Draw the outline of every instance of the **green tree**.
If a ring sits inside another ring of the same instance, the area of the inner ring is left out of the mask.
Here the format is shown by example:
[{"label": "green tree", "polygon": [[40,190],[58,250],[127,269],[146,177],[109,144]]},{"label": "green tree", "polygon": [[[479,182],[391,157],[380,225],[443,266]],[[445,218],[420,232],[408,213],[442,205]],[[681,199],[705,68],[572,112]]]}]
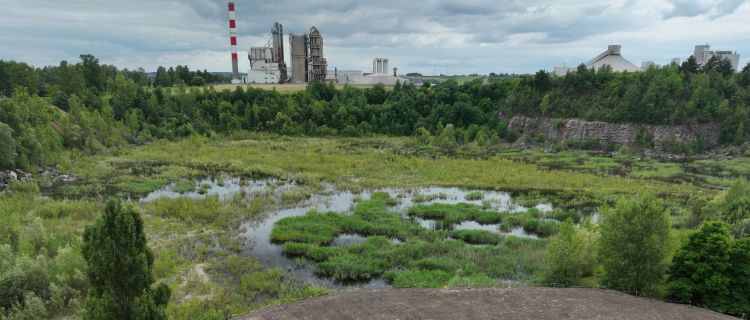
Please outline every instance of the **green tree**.
[{"label": "green tree", "polygon": [[203,77],[199,76],[194,76],[190,83],[192,87],[193,86],[204,86],[206,83],[205,79]]},{"label": "green tree", "polygon": [[707,72],[713,71],[717,72],[726,78],[732,75],[734,72],[733,68],[729,60],[724,58],[720,56],[712,56],[706,63],[702,68],[702,71]]},{"label": "green tree", "polygon": [[557,235],[554,236],[549,245],[546,252],[547,260],[543,276],[544,284],[555,284],[565,286],[577,285],[581,283],[581,277],[592,275],[593,271],[594,261],[590,243],[587,243],[590,237],[586,237],[583,230],[577,230],[572,220],[569,217],[560,227]]},{"label": "green tree", "polygon": [[699,66],[695,57],[691,55],[687,60],[683,62],[680,69],[681,69],[682,73],[688,75],[697,73],[699,70]]},{"label": "green tree", "polygon": [[91,88],[95,88],[97,90],[102,90],[105,84],[104,75],[101,68],[99,64],[99,60],[92,55],[89,54],[80,56],[82,63],[81,61],[82,70],[87,86]]},{"label": "green tree", "polygon": [[448,124],[441,130],[436,142],[437,145],[443,148],[453,148],[457,146],[456,137],[456,132],[453,124]]},{"label": "green tree", "polygon": [[125,77],[123,73],[118,73],[112,86],[112,103],[114,114],[116,119],[124,119],[127,114],[129,109],[133,108],[134,99],[136,99],[137,87],[134,81]]},{"label": "green tree", "polygon": [[7,125],[1,122],[0,123],[0,170],[12,169],[15,167],[16,151],[16,143],[13,137],[13,130]]},{"label": "green tree", "polygon": [[154,281],[152,274],[154,257],[147,244],[140,215],[132,208],[124,206],[120,200],[108,200],[103,215],[92,225],[86,228],[83,237],[82,254],[88,265],[87,274],[90,286],[84,319],[166,319],[165,307],[171,293],[164,283],[152,289]]},{"label": "green tree", "polygon": [[739,314],[750,315],[750,238],[745,237],[735,240],[730,251],[730,259],[732,266],[729,271],[729,290],[730,296],[728,308],[732,313]]},{"label": "green tree", "polygon": [[727,272],[731,267],[730,258],[730,252],[732,240],[726,225],[721,222],[708,222],[702,226],[700,230],[690,236],[689,240],[676,254],[670,269],[669,286],[670,296],[681,301],[689,301],[721,311],[727,311],[727,304],[728,286],[730,282]]},{"label": "green tree", "polygon": [[171,86],[170,76],[169,75],[166,70],[163,66],[159,66],[157,69],[155,78],[154,85],[160,87],[167,87]]},{"label": "green tree", "polygon": [[599,257],[605,272],[603,280],[606,285],[614,289],[629,292],[652,292],[663,280],[671,247],[671,239],[670,235],[671,227],[669,215],[660,202],[654,195],[649,194],[633,199],[620,199],[614,208],[604,208],[602,214],[601,231],[599,245]]},{"label": "green tree", "polygon": [[745,179],[738,179],[729,189],[726,193],[719,197],[715,210],[718,217],[729,224],[736,224],[746,219],[750,219],[750,185]]}]

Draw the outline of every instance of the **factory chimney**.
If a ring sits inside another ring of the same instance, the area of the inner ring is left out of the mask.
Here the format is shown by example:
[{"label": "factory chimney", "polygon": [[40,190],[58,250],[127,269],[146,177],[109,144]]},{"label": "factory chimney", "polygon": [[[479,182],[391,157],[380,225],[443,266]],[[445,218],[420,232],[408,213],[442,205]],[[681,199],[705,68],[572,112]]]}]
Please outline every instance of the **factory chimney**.
[{"label": "factory chimney", "polygon": [[229,2],[228,4],[229,18],[230,38],[230,42],[232,65],[232,83],[240,83],[241,81],[239,78],[238,56],[237,51],[237,38],[236,23],[235,2]]}]

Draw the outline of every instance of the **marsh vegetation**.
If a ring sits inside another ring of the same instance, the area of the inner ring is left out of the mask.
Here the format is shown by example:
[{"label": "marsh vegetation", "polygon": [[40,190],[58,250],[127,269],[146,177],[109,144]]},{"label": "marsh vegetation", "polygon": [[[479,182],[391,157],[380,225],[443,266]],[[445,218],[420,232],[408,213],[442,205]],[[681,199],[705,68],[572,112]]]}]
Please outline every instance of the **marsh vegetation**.
[{"label": "marsh vegetation", "polygon": [[[486,83],[449,81],[427,88],[410,86],[359,88],[314,83],[297,92],[283,92],[253,88],[218,91],[211,88],[163,87],[142,74],[100,65],[93,56],[83,56],[81,62],[36,70],[22,63],[0,61],[0,90],[0,169],[23,169],[35,173],[35,180],[4,182],[0,202],[0,317],[9,319],[82,317],[91,298],[106,299],[94,289],[82,231],[100,218],[110,197],[125,199],[125,211],[142,217],[144,235],[154,259],[147,264],[154,279],[138,287],[163,282],[171,292],[167,306],[162,305],[165,289],[146,296],[169,318],[222,319],[267,305],[324,294],[350,286],[447,287],[510,285],[566,285],[610,288],[675,301],[699,301],[727,313],[740,314],[750,309],[746,289],[746,239],[750,233],[750,188],[742,179],[750,176],[746,147],[748,70],[729,74],[719,64],[702,69],[671,66],[635,74],[583,71],[564,77],[550,77],[547,73],[498,79]],[[557,145],[553,150],[520,150],[510,146],[517,138],[500,115],[579,117],[594,120],[668,124],[725,121],[721,137],[727,152],[713,155],[692,151],[679,163],[645,158],[638,147],[625,146],[610,153],[577,150],[595,144]],[[694,267],[715,265],[740,267],[715,270],[720,283],[705,283],[694,277]],[[50,169],[75,175],[75,182],[61,182],[40,174]],[[701,247],[703,238],[716,239],[717,248]],[[670,103],[645,110],[640,107],[666,101]],[[623,276],[626,269],[640,272]]]}]

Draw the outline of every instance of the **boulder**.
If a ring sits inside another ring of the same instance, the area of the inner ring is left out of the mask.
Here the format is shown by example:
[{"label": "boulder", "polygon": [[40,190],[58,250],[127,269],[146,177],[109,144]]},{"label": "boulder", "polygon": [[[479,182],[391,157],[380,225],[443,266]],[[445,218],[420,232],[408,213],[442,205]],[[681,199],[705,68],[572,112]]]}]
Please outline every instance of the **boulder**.
[{"label": "boulder", "polygon": [[29,173],[27,173],[19,169],[15,170],[15,172],[17,175],[17,179],[21,181],[30,181],[33,177],[33,175]]}]

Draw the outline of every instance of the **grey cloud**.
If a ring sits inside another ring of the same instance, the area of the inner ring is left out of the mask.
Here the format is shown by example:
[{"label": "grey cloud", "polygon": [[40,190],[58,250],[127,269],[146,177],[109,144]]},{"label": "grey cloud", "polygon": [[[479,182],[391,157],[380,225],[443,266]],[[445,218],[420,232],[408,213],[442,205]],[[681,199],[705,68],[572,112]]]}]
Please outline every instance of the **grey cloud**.
[{"label": "grey cloud", "polygon": [[672,9],[664,13],[664,17],[668,19],[678,17],[694,17],[704,15],[713,19],[727,15],[735,12],[747,0],[721,0],[717,1],[695,0],[669,0],[668,2],[672,4]]},{"label": "grey cloud", "polygon": [[[502,67],[534,70],[565,58],[592,56],[610,41],[617,41],[623,33],[654,31],[672,17],[695,17],[695,26],[710,26],[703,17],[714,19],[731,16],[747,1],[725,0],[714,2],[695,0],[559,0],[553,1],[531,0],[432,0],[414,1],[392,0],[373,1],[353,0],[279,0],[271,1],[235,0],[237,4],[238,25],[241,49],[264,44],[268,40],[271,26],[276,21],[283,23],[287,32],[306,33],[313,24],[322,30],[331,64],[365,69],[372,56],[388,56],[403,67],[425,70],[437,65],[468,72],[503,72]],[[188,64],[192,67],[222,70],[226,64],[228,44],[226,0],[110,0],[105,2],[90,0],[0,0],[0,59],[20,59],[36,64],[55,64],[62,59],[74,60],[82,53],[91,53],[106,61],[121,63],[130,68],[142,65],[150,70],[159,64]],[[594,48],[573,49],[563,57],[553,57],[533,51],[578,47],[581,43],[592,44]],[[738,35],[749,27],[735,29]]]}]

